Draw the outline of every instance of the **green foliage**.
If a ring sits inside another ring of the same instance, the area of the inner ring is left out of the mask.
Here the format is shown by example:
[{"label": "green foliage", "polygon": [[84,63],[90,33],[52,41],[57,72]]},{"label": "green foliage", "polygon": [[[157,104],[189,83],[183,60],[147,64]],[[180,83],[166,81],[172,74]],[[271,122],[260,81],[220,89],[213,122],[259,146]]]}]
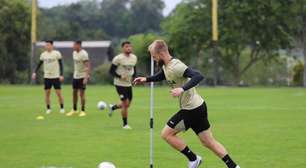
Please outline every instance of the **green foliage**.
[{"label": "green foliage", "polygon": [[[277,51],[281,49],[291,48],[292,37],[289,33],[293,30],[289,27],[292,23],[291,18],[292,14],[288,13],[295,4],[290,1],[277,1],[279,0],[265,1],[258,0],[250,1],[245,1],[228,0],[226,1],[219,1],[219,30],[220,34],[219,41],[219,49],[218,56],[219,68],[226,70],[233,76],[232,80],[234,84],[239,84],[241,78],[257,61],[263,61],[267,63],[279,55]],[[184,60],[195,60],[203,55],[201,53],[207,52],[211,45],[211,6],[210,1],[202,0],[186,0],[169,16],[163,24],[163,29],[169,37],[170,46],[176,49],[174,53]],[[243,56],[242,53],[247,50],[250,50],[247,61],[243,62],[241,60]]]},{"label": "green foliage", "polygon": [[294,65],[293,72],[294,70],[293,79],[293,84],[296,86],[303,86],[303,81],[304,81],[303,77],[304,69],[304,64],[300,61],[299,60],[295,66]]},{"label": "green foliage", "polygon": [[130,8],[131,14],[130,19],[132,23],[131,25],[130,23],[131,34],[143,33],[148,32],[155,32],[160,30],[160,23],[163,19],[164,18],[162,12],[165,6],[164,2],[161,0],[134,0],[132,1],[131,2],[131,10]]},{"label": "green foliage", "polygon": [[111,84],[113,83],[113,79],[109,73],[110,65],[111,64],[105,63],[103,64],[98,67],[94,69],[91,77],[91,81],[89,82],[96,84]]},{"label": "green foliage", "polygon": [[277,58],[275,59],[269,63],[265,63],[261,61],[258,62],[251,67],[248,72],[247,72],[241,77],[241,81],[244,81],[240,84],[249,85],[253,85],[278,86],[282,86],[287,85],[287,77],[289,76],[287,66],[286,58]]},{"label": "green foliage", "polygon": [[136,33],[155,32],[159,32],[159,24],[163,18],[162,11],[164,7],[163,1],[159,0],[131,0],[133,1],[125,0],[104,0],[100,2],[96,0],[91,0],[87,1],[83,0],[69,5],[58,6],[48,9],[41,9],[41,13],[39,17],[39,39],[73,40],[77,39],[96,40],[101,40],[110,39],[115,40],[127,37]]},{"label": "green foliage", "polygon": [[30,9],[29,4],[22,0],[2,0],[0,8],[0,65],[0,82],[16,83],[22,81],[22,83],[28,81],[28,77],[25,75],[20,75],[25,73],[29,66],[30,36]]},{"label": "green foliage", "polygon": [[131,36],[127,39],[133,44],[133,50],[138,59],[137,70],[138,68],[137,73],[139,75],[148,75],[150,72],[150,66],[151,62],[150,56],[148,52],[148,46],[155,40],[161,37],[158,36],[158,35],[150,33],[146,34],[139,34]]},{"label": "green foliage", "polygon": [[96,1],[82,1],[66,6],[58,6],[48,9],[40,9],[39,22],[38,24],[39,28],[38,33],[39,39],[44,40],[48,39],[59,40],[74,40],[78,39],[85,40],[100,40],[107,39],[108,36],[101,27],[102,20],[98,20],[102,17],[98,6]]}]

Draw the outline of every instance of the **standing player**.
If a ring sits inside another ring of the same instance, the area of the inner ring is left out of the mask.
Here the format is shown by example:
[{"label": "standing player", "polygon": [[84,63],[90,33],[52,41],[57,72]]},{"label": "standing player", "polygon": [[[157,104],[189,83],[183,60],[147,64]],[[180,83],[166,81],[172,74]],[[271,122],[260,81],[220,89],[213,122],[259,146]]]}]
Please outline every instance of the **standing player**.
[{"label": "standing player", "polygon": [[90,66],[88,54],[83,48],[82,50],[82,42],[80,41],[75,41],[73,47],[74,51],[73,52],[74,68],[74,72],[72,85],[73,89],[73,108],[70,112],[65,115],[70,116],[71,116],[76,113],[77,113],[78,93],[78,91],[80,96],[81,102],[81,111],[79,115],[81,117],[82,117],[86,116],[85,107],[85,93],[86,85],[89,79],[90,75]]},{"label": "standing player", "polygon": [[40,61],[37,66],[34,73],[32,75],[32,79],[35,80],[36,78],[36,74],[42,64],[43,64],[44,78],[45,99],[47,109],[46,112],[47,114],[51,113],[50,100],[50,95],[52,86],[53,86],[57,94],[60,105],[60,113],[65,113],[64,106],[64,102],[63,97],[61,93],[61,84],[64,80],[63,73],[63,66],[61,53],[58,51],[54,50],[53,41],[46,41],[46,51],[41,54],[40,57]]},{"label": "standing player", "polygon": [[113,58],[112,63],[110,70],[110,74],[114,77],[114,84],[119,95],[121,100],[121,104],[110,105],[110,109],[109,116],[111,116],[114,110],[119,109],[121,109],[123,124],[123,128],[126,129],[131,129],[131,128],[128,124],[128,109],[131,103],[132,99],[132,78],[136,76],[136,69],[137,57],[133,54],[132,53],[132,46],[130,42],[126,41],[121,44],[122,49],[122,53],[118,55]]},{"label": "standing player", "polygon": [[148,82],[154,82],[166,80],[172,88],[170,92],[173,97],[179,97],[180,111],[171,117],[162,131],[161,135],[164,140],[174,148],[179,151],[187,157],[189,161],[188,168],[198,168],[202,161],[202,158],[191,151],[181,138],[176,135],[180,132],[188,130],[190,128],[196,133],[203,145],[215,153],[220,158],[224,161],[228,168],[240,168],[230,157],[224,146],[217,141],[213,136],[211,131],[207,113],[207,108],[205,103],[194,87],[204,78],[199,72],[187,67],[186,65],[179,60],[173,58],[169,53],[167,45],[163,40],[155,40],[149,47],[149,51],[154,60],[163,65],[162,70],[153,76],[147,77],[139,77],[134,80],[134,84],[138,84]]}]

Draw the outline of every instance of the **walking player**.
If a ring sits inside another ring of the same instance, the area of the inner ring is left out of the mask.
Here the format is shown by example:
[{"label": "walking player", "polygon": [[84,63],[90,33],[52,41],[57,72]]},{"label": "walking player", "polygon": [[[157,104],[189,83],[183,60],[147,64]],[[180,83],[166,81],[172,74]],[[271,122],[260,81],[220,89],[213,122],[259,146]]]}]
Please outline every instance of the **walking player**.
[{"label": "walking player", "polygon": [[133,54],[132,53],[132,46],[130,42],[126,41],[122,43],[122,53],[118,55],[113,58],[112,63],[110,70],[110,74],[114,77],[114,84],[121,100],[121,103],[113,105],[111,103],[110,108],[109,116],[110,115],[111,116],[115,109],[121,109],[122,118],[123,122],[123,128],[126,129],[131,129],[131,128],[128,124],[128,109],[131,103],[133,97],[132,92],[132,80],[136,75],[136,69],[137,57]]}]

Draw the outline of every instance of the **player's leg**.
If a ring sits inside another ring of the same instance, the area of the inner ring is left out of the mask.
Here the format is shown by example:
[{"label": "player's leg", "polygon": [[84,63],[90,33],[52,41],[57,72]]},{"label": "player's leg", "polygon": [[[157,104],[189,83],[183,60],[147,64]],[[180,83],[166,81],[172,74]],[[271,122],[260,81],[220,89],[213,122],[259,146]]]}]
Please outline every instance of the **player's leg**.
[{"label": "player's leg", "polygon": [[81,112],[79,116],[81,117],[86,116],[85,107],[86,100],[85,97],[85,89],[81,89],[79,90],[81,102]]},{"label": "player's leg", "polygon": [[177,135],[179,132],[187,130],[189,126],[185,124],[185,115],[186,111],[185,110],[181,110],[172,117],[171,118],[167,123],[167,124],[164,128],[161,133],[161,137],[170,145],[175,149],[185,155],[189,161],[188,166],[190,168],[196,168],[200,165],[202,160],[201,157],[192,152],[183,140],[179,137]]},{"label": "player's leg", "polygon": [[208,129],[198,134],[199,137],[202,144],[213,152],[220,158],[224,161],[228,168],[238,168],[239,166],[232,160],[224,146],[215,139],[212,134],[211,129]]},{"label": "player's leg", "polygon": [[45,97],[46,108],[47,108],[46,112],[47,114],[51,113],[50,99],[51,87],[52,86],[50,80],[51,79],[44,79],[44,83]]},{"label": "player's leg", "polygon": [[110,104],[109,107],[109,116],[111,117],[114,111],[118,109],[121,109],[122,107],[122,102],[124,99],[123,91],[123,87],[119,86],[117,86],[115,85],[116,90],[120,98],[121,102],[117,104]]},{"label": "player's leg", "polygon": [[73,96],[73,108],[70,112],[65,115],[67,116],[71,116],[79,111],[77,111],[78,96],[78,89],[73,89],[73,94],[72,92]]},{"label": "player's leg", "polygon": [[228,167],[229,168],[238,168],[235,166],[237,166],[235,162],[229,157],[228,153],[222,144],[217,141],[213,136],[211,131],[210,124],[208,120],[207,107],[205,103],[205,101],[202,105],[195,109],[191,111],[190,111],[189,115],[188,122],[191,123],[191,127],[193,130],[198,136],[202,144],[213,152],[220,158],[225,162]]},{"label": "player's leg", "polygon": [[183,149],[187,146],[186,144],[182,139],[177,136],[177,133],[181,132],[177,130],[172,128],[167,125],[163,128],[163,129],[161,133],[161,136],[163,140],[164,140],[175,149],[179,151],[185,150]]},{"label": "player's leg", "polygon": [[57,95],[60,106],[60,113],[65,113],[64,106],[64,99],[61,92],[61,84],[59,79],[57,78],[58,79],[54,79],[53,82],[54,87],[56,92],[56,96]]},{"label": "player's leg", "polygon": [[73,108],[70,112],[65,115],[67,116],[71,116],[79,111],[77,111],[78,97],[78,92],[77,79],[73,79],[72,81],[72,85],[73,93],[72,92],[73,96]]},{"label": "player's leg", "polygon": [[132,128],[128,125],[128,111],[129,105],[130,103],[128,99],[126,99],[122,101],[121,106],[122,106],[121,111],[122,118],[123,124],[123,128],[128,129]]},{"label": "player's leg", "polygon": [[78,97],[78,89],[73,89],[73,111],[77,112]]},{"label": "player's leg", "polygon": [[126,129],[131,129],[131,128],[128,124],[128,108],[129,108],[132,101],[132,87],[125,87],[124,90],[123,95],[124,95],[122,103],[122,112],[123,128]]},{"label": "player's leg", "polygon": [[50,100],[51,89],[45,89],[45,100],[47,109],[46,112],[47,114],[51,113]]}]

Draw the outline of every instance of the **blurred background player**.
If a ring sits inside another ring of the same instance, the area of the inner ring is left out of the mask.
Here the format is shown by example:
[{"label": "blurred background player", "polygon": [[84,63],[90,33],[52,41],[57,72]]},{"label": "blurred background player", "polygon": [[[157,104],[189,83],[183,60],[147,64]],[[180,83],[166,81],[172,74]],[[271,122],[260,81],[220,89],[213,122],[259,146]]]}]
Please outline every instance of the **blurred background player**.
[{"label": "blurred background player", "polygon": [[178,133],[182,131],[187,131],[190,127],[198,136],[203,145],[212,151],[225,162],[228,168],[239,168],[239,166],[231,159],[223,145],[216,140],[214,138],[211,131],[209,122],[208,120],[207,107],[205,102],[197,92],[195,88],[204,77],[199,72],[187,67],[186,65],[179,60],[172,57],[169,53],[167,44],[161,40],[155,40],[149,47],[149,51],[154,60],[158,62],[162,66],[162,70],[153,76],[147,78],[143,77],[136,78],[133,83],[138,84],[148,82],[154,82],[166,80],[172,88],[170,92],[173,97],[179,97],[180,111],[171,117],[162,131],[162,138],[175,149],[179,151],[187,157],[189,161],[188,166],[190,168],[198,168],[202,161],[202,158],[191,151],[182,139],[177,136]]},{"label": "blurred background player", "polygon": [[90,77],[90,65],[88,53],[83,49],[82,48],[82,42],[80,41],[75,41],[73,47],[74,51],[73,51],[74,71],[73,79],[72,83],[73,91],[73,108],[70,112],[65,115],[70,116],[71,116],[76,113],[77,113],[78,93],[79,93],[81,101],[81,111],[79,114],[80,118],[86,116],[85,107],[85,94],[86,84],[87,84]]},{"label": "blurred background player", "polygon": [[119,95],[121,100],[121,103],[117,104],[114,105],[110,104],[109,108],[109,116],[111,116],[114,110],[119,109],[121,109],[122,114],[123,126],[124,129],[131,129],[131,128],[128,124],[128,109],[131,103],[133,95],[132,94],[132,80],[136,75],[136,71],[137,57],[133,54],[132,53],[132,46],[130,42],[126,41],[121,44],[122,49],[122,53],[118,55],[113,58],[112,63],[110,70],[110,74],[114,77],[114,84]]},{"label": "blurred background player", "polygon": [[61,84],[64,80],[63,73],[63,68],[62,57],[60,52],[56,50],[54,50],[53,41],[46,41],[45,49],[46,49],[40,56],[40,60],[36,68],[34,73],[32,75],[32,79],[35,80],[37,75],[36,74],[42,64],[43,64],[44,79],[45,99],[47,109],[46,112],[47,114],[51,113],[50,100],[50,95],[52,86],[53,86],[56,92],[60,106],[60,113],[65,113],[64,106],[64,102],[63,97],[61,93]]}]

